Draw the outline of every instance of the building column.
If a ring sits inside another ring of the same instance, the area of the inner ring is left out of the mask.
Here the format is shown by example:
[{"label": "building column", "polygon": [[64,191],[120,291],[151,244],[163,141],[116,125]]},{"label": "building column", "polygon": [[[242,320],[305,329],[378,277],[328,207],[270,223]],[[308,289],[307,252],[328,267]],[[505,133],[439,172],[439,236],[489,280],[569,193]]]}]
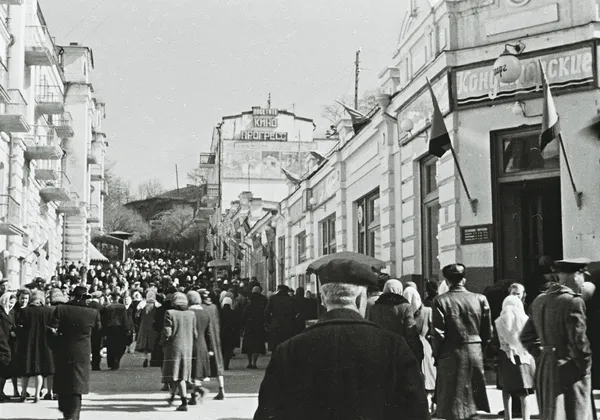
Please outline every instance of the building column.
[{"label": "building column", "polygon": [[348,241],[353,239],[348,237],[348,231],[347,226],[348,220],[347,209],[348,207],[346,201],[347,197],[346,184],[346,166],[341,160],[341,155],[337,151],[333,157],[338,160],[334,166],[339,175],[339,188],[335,195],[334,202],[335,203],[336,215],[335,225],[336,231],[336,248],[338,252],[344,251],[348,251]]},{"label": "building column", "polygon": [[401,254],[402,256],[401,267],[395,267],[400,270],[401,278],[408,275],[419,274],[422,272],[415,250],[419,248],[420,244],[417,233],[419,230],[419,214],[417,210],[419,207],[419,203],[415,194],[417,190],[414,183],[418,183],[418,172],[414,170],[418,162],[415,163],[412,142],[401,146],[400,157],[400,168],[401,190],[399,196],[399,202],[402,207],[400,224],[401,234]]},{"label": "building column", "polygon": [[[388,135],[390,130],[385,130],[382,140],[380,150],[380,167],[381,171],[380,194],[380,210],[381,250],[381,259],[385,262],[390,274],[396,274],[395,247],[395,191],[394,180],[393,144],[394,138]],[[383,128],[387,129],[388,124],[384,123]]]}]

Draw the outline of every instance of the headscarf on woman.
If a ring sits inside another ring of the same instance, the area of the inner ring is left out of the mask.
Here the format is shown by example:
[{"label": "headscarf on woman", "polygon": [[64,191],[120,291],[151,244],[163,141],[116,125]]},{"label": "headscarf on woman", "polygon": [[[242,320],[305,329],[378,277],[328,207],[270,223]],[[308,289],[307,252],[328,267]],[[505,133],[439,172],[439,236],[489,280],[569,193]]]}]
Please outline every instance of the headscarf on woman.
[{"label": "headscarf on woman", "polygon": [[53,288],[50,292],[50,296],[49,300],[51,305],[56,305],[60,303],[65,303],[68,301],[67,300],[62,292],[59,288]]},{"label": "headscarf on woman", "polygon": [[496,329],[500,344],[500,348],[514,364],[515,362],[514,356],[518,356],[522,364],[533,364],[534,360],[530,353],[522,345],[519,337],[528,319],[522,301],[516,296],[510,295],[505,298],[502,305],[502,312],[495,322]]},{"label": "headscarf on woman", "polygon": [[29,305],[39,306],[43,306],[45,303],[45,295],[43,291],[37,290],[33,292]]},{"label": "headscarf on woman", "polygon": [[0,308],[8,315],[15,305],[16,304],[16,300],[14,300],[11,305],[11,299],[17,298],[16,297],[16,295],[12,292],[5,292],[0,298]]},{"label": "headscarf on woman", "polygon": [[404,298],[407,299],[410,304],[413,314],[420,310],[422,306],[422,301],[420,296],[416,288],[412,287],[407,287],[403,293]]},{"label": "headscarf on woman", "polygon": [[161,306],[161,304],[156,301],[156,291],[153,289],[148,289],[146,293],[146,295],[145,299],[141,300],[137,307],[137,310],[140,311],[144,309],[148,304],[153,304],[157,308]]},{"label": "headscarf on woman", "polygon": [[383,293],[392,293],[400,295],[402,295],[403,291],[403,286],[401,282],[399,280],[395,279],[389,279],[391,280],[387,280],[385,284],[384,283]]},{"label": "headscarf on woman", "polygon": [[189,308],[199,309],[203,309],[201,305],[202,304],[202,300],[200,295],[197,291],[191,290],[187,292],[188,305],[189,303]]},{"label": "headscarf on woman", "polygon": [[225,305],[229,305],[231,306],[233,302],[231,298],[229,297],[225,297],[222,301],[222,307],[225,307]]},{"label": "headscarf on woman", "polygon": [[171,306],[171,308],[178,310],[182,310],[183,311],[188,309],[188,300],[185,294],[184,294],[180,292],[176,292],[173,296]]}]

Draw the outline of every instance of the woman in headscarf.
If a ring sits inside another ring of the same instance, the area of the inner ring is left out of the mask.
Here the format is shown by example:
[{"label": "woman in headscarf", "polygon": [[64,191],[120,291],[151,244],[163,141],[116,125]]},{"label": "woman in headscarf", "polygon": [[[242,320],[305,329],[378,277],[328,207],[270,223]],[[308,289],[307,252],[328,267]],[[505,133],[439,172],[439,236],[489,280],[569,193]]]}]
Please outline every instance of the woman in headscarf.
[{"label": "woman in headscarf", "polygon": [[249,304],[246,306],[242,315],[242,320],[244,333],[243,334],[242,353],[246,354],[248,358],[248,364],[247,368],[252,369],[256,369],[259,354],[266,355],[266,342],[267,338],[265,326],[265,310],[267,303],[267,298],[262,295],[260,286],[254,286],[251,294],[249,298]]},{"label": "woman in headscarf", "polygon": [[188,310],[188,301],[186,296],[182,293],[176,292],[173,297],[171,309],[167,310],[165,315],[164,326],[162,333],[162,339],[164,354],[164,361],[162,371],[162,379],[163,383],[169,384],[171,388],[171,395],[168,401],[171,405],[174,401],[176,392],[179,390],[181,400],[181,404],[176,411],[187,411],[187,389],[186,384],[192,380],[192,367],[193,345],[196,338],[196,317],[194,313]]},{"label": "woman in headscarf", "polygon": [[16,354],[15,350],[16,332],[15,334],[16,325],[13,309],[17,301],[16,295],[12,292],[5,292],[0,298],[0,401],[5,401],[9,399],[4,393],[4,389],[7,379],[13,378],[13,388],[15,397],[19,396],[16,380]]},{"label": "woman in headscarf", "polygon": [[230,360],[235,348],[239,345],[239,339],[240,337],[238,316],[237,312],[233,310],[233,299],[229,297],[225,297],[222,302],[222,306],[220,316],[221,326],[220,330],[221,336],[221,341],[224,363],[224,369],[229,371],[229,366]]},{"label": "woman in headscarf", "polygon": [[151,356],[150,366],[155,367],[162,367],[164,356],[163,352],[162,347],[159,340],[160,334],[164,326],[164,316],[167,309],[169,309],[167,306],[168,302],[164,294],[159,292],[156,296],[156,302],[161,305],[156,305],[156,309],[154,314],[154,318],[153,327],[157,335],[157,338],[155,342],[155,346]]},{"label": "woman in headscarf", "polygon": [[419,362],[423,360],[423,349],[416,326],[412,310],[409,303],[403,296],[403,285],[398,279],[391,279],[385,282],[382,295],[377,300],[370,310],[368,319],[385,329],[403,336]]},{"label": "woman in headscarf", "polygon": [[529,420],[526,397],[534,392],[535,359],[522,345],[519,337],[528,319],[522,301],[516,296],[511,295],[505,298],[502,305],[502,312],[495,322],[500,351],[498,357],[498,388],[502,390],[504,410],[504,418],[508,420],[512,419],[511,404],[511,396],[518,396],[521,401],[522,416],[524,420]]},{"label": "woman in headscarf", "polygon": [[54,308],[50,306],[45,306],[45,297],[44,292],[36,290],[32,295],[29,305],[20,312],[17,322],[21,338],[18,357],[18,369],[22,376],[22,384],[21,401],[25,401],[30,378],[35,377],[35,387],[34,402],[38,402],[44,379],[48,380],[48,392],[43,399],[48,400],[53,400],[52,390],[54,370],[54,361],[51,348],[48,341],[47,326],[54,312]]},{"label": "woman in headscarf", "polygon": [[430,406],[432,413],[434,410],[433,394],[435,390],[436,372],[431,344],[430,330],[432,321],[432,309],[423,305],[419,294],[416,288],[411,287],[407,287],[403,293],[404,298],[409,302],[423,348],[423,358],[421,370],[424,378],[425,388],[430,402]]},{"label": "woman in headscarf", "polygon": [[205,392],[202,386],[203,379],[210,376],[210,357],[207,342],[207,338],[210,342],[210,331],[209,326],[210,322],[210,318],[208,314],[203,308],[201,304],[202,302],[200,294],[196,291],[189,291],[187,294],[189,309],[195,314],[196,320],[196,338],[194,339],[193,350],[192,381],[192,396],[189,405],[196,405],[198,396],[203,397]]},{"label": "woman in headscarf", "polygon": [[153,289],[149,289],[146,294],[146,299],[139,304],[137,310],[139,312],[140,322],[139,330],[136,341],[136,351],[144,353],[145,359],[142,366],[145,368],[149,366],[150,356],[154,349],[157,337],[154,327],[155,312],[157,308],[161,306],[160,303],[156,302],[156,293]]}]

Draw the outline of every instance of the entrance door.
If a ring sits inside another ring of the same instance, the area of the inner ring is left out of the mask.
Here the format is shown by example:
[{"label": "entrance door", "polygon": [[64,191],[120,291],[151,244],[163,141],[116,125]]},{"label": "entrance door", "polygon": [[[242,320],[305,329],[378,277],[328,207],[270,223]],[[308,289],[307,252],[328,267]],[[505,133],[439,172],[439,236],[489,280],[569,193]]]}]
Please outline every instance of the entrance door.
[{"label": "entrance door", "polygon": [[500,279],[509,279],[521,282],[526,282],[538,273],[538,262],[541,256],[547,255],[555,259],[562,259],[562,235],[560,181],[558,177],[543,179],[503,183],[499,185],[500,217],[501,224],[500,228],[499,257]]}]

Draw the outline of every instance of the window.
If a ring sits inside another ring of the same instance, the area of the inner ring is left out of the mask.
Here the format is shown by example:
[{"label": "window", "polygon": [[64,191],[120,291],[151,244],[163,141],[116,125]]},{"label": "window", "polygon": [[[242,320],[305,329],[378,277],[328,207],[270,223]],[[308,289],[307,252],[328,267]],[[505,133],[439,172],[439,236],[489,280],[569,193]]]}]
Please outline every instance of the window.
[{"label": "window", "polygon": [[296,256],[297,264],[299,264],[305,261],[306,261],[306,253],[307,249],[306,244],[306,232],[304,231],[295,236],[296,242]]},{"label": "window", "polygon": [[278,239],[278,251],[279,249],[278,258],[278,279],[280,284],[284,283],[285,277],[285,236],[280,236]]},{"label": "window", "polygon": [[423,264],[423,274],[426,279],[438,279],[440,270],[440,265],[438,257],[439,253],[438,230],[440,211],[438,188],[436,179],[437,169],[437,158],[428,158],[421,163],[421,184],[423,209],[422,214]]},{"label": "window", "polygon": [[502,161],[502,170],[503,174],[509,174],[533,171],[555,170],[559,168],[559,146],[558,142],[555,138],[540,151],[539,130],[538,132],[520,133],[515,133],[508,135],[502,139],[502,152],[500,157]]},{"label": "window", "polygon": [[320,222],[320,229],[321,255],[325,255],[332,254],[336,252],[336,243],[335,220],[335,214]]},{"label": "window", "polygon": [[358,200],[355,207],[357,224],[357,230],[358,234],[357,241],[357,246],[358,252],[369,255],[376,258],[380,258],[381,250],[380,211],[379,191],[377,190]]}]

